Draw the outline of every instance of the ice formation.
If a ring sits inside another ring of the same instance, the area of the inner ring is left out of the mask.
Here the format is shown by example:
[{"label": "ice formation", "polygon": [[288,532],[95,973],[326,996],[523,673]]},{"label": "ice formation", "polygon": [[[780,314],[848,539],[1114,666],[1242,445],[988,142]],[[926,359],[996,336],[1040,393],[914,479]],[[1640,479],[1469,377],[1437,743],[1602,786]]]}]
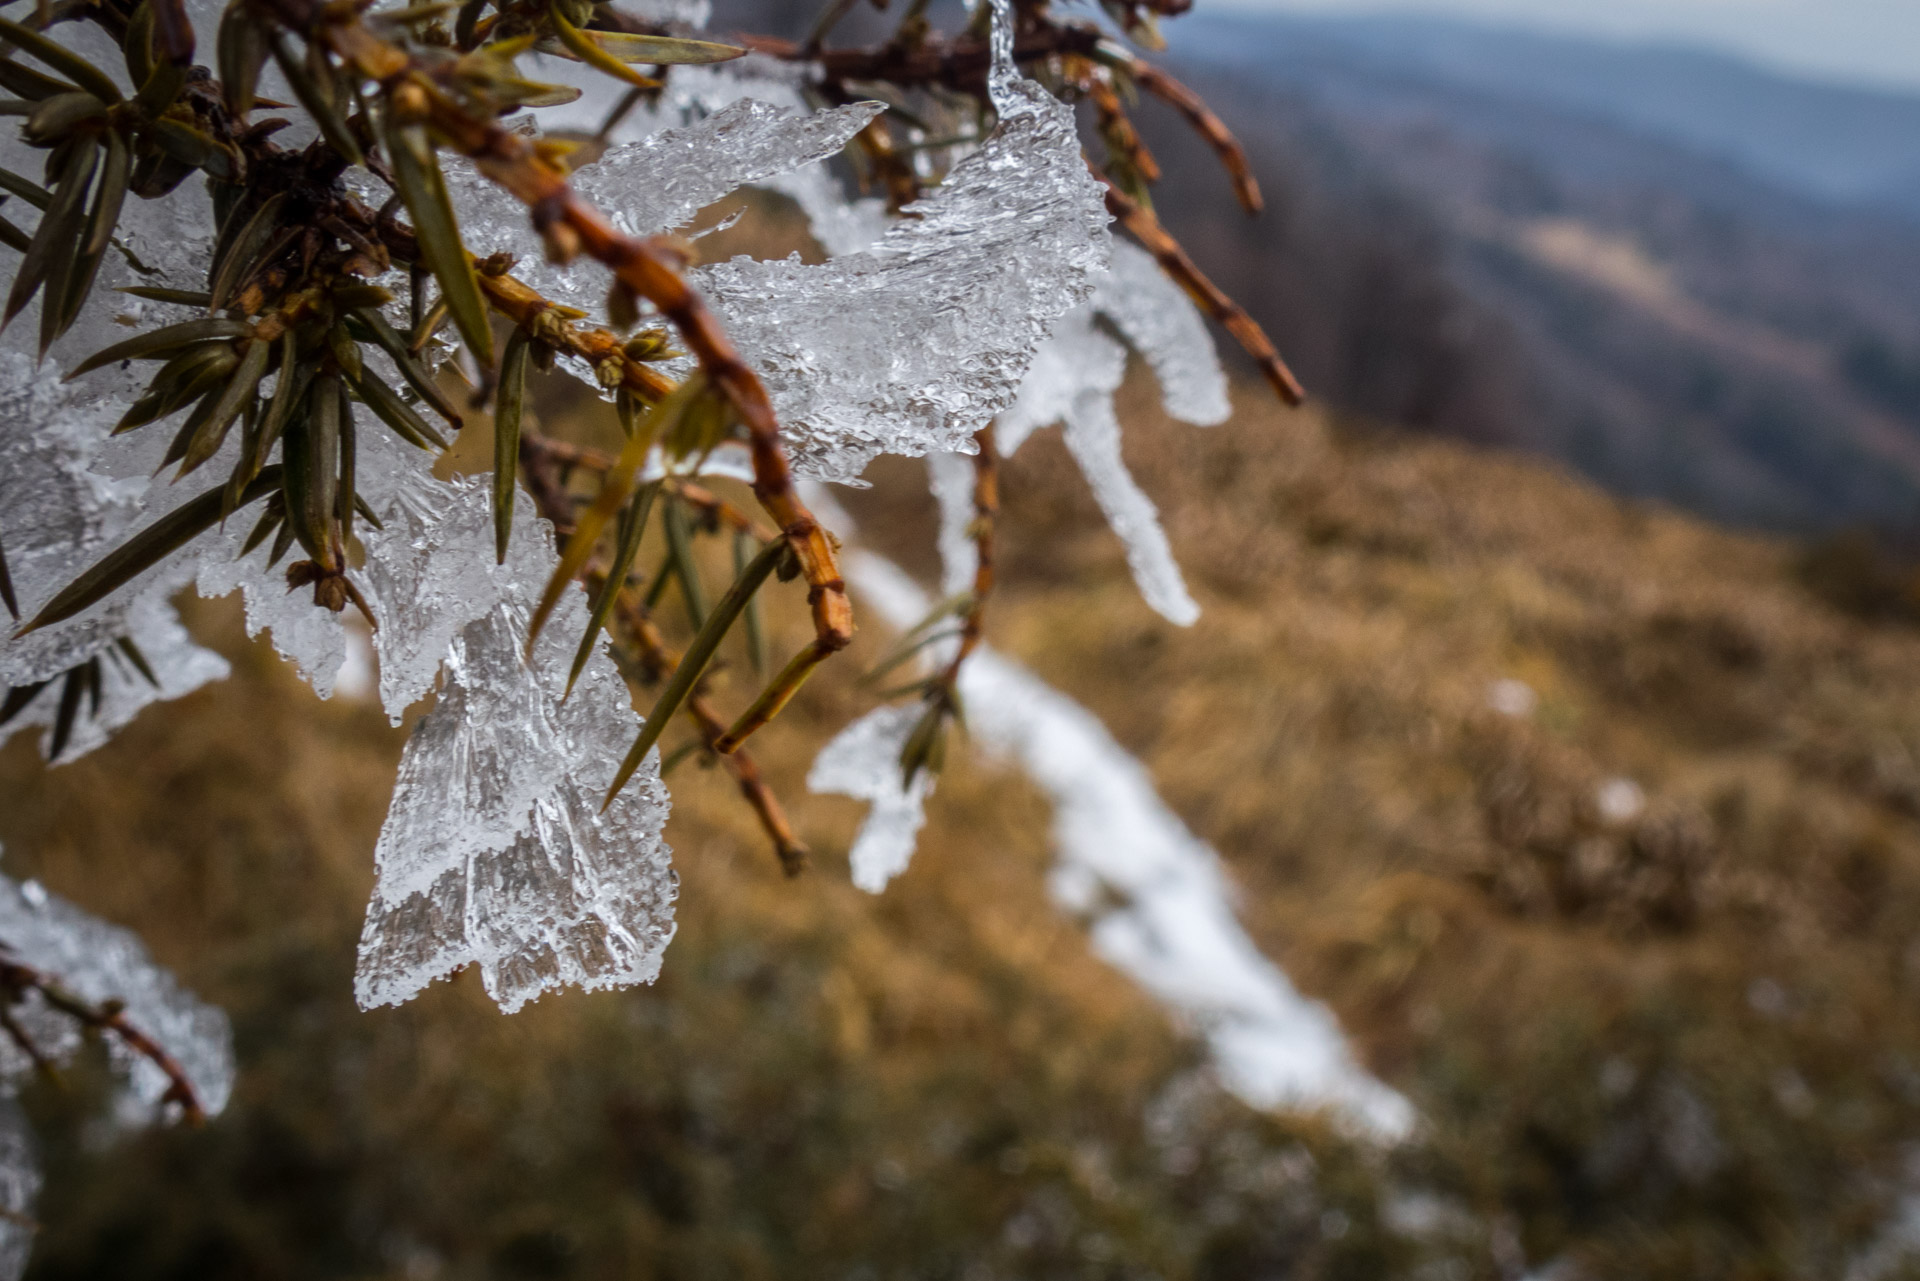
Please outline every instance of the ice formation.
[{"label": "ice formation", "polygon": [[[168,971],[158,966],[133,932],[102,922],[30,881],[22,883],[0,875],[0,953],[58,979],[67,988],[88,1001],[122,1000],[129,1021],[152,1037],[178,1061],[210,1115],[223,1109],[231,1092],[235,1072],[230,1030],[225,1014],[188,994]],[[73,1019],[48,1008],[38,997],[30,997],[13,1012],[36,1046],[55,1062],[65,1061],[80,1048],[81,1036]],[[130,1117],[157,1109],[170,1084],[164,1072],[113,1037],[106,1040],[115,1067],[125,1077]],[[34,1071],[33,1061],[9,1040],[0,1039],[0,1089],[10,1090]]]},{"label": "ice formation", "polygon": [[[397,440],[384,428],[363,418],[360,432],[360,495],[380,521],[379,529],[362,520],[355,529],[366,553],[364,566],[352,574],[380,624],[372,639],[378,656],[380,699],[392,722],[399,724],[406,709],[427,694],[457,634],[513,591],[525,565],[496,563],[488,483],[475,477],[435,478],[430,455]],[[271,626],[277,648],[298,663],[316,689],[326,697],[347,656],[347,618],[315,607],[307,593],[287,593],[266,565],[270,549],[261,547],[244,559],[236,555],[251,520],[232,522],[224,549],[217,544],[203,559],[199,585],[204,596],[245,589],[250,634]]]},{"label": "ice formation", "polygon": [[[787,171],[821,161],[837,153],[884,108],[881,103],[863,102],[815,113],[794,113],[784,106],[742,97],[721,107],[715,114],[681,128],[663,129],[632,142],[621,143],[572,175],[574,189],[610,214],[623,231],[643,236],[683,225],[701,209],[742,186],[760,183]],[[556,266],[546,262],[523,205],[460,158],[449,157],[443,162],[468,246],[479,256],[505,251],[518,256],[517,275],[555,301],[598,313],[609,282],[605,269],[592,261]]]},{"label": "ice formation", "polygon": [[587,624],[583,594],[570,590],[527,661],[522,657],[531,607],[556,559],[545,523],[517,511],[508,567],[514,588],[461,630],[452,646],[438,703],[415,729],[404,752],[392,803],[375,851],[377,882],[361,941],[355,994],[363,1007],[397,1003],[466,965],[478,965],[488,994],[509,1014],[554,986],[602,988],[652,981],[673,931],[672,905],[677,883],[662,836],[669,805],[655,753],[602,813],[615,769],[640,726],[625,684],[603,647],[596,650],[570,697],[563,696],[571,648]]},{"label": "ice formation", "polygon": [[[1302,995],[1254,945],[1233,914],[1233,892],[1216,852],[1187,828],[1159,797],[1146,770],[1119,745],[1092,714],[988,646],[980,646],[959,672],[970,737],[991,755],[1018,763],[1053,801],[1057,861],[1049,882],[1056,903],[1089,921],[1094,949],[1204,1035],[1224,1084],[1255,1107],[1329,1108],[1374,1137],[1396,1141],[1410,1133],[1416,1118],[1409,1103],[1358,1065],[1329,1009]],[[931,608],[925,592],[891,562],[856,547],[845,558],[849,581],[885,621],[900,629],[917,625]],[[901,790],[899,760],[871,746],[827,758],[841,742],[871,742],[854,731],[887,723],[871,715],[836,738],[814,770],[830,765],[831,791],[893,798]],[[854,525],[823,485],[809,485],[805,497],[820,517],[850,535]],[[956,471],[944,486],[947,526],[960,508]],[[943,578],[949,589],[971,577],[970,565],[948,561]],[[895,858],[904,843],[897,821],[888,819],[886,851]],[[972,547],[963,540],[942,539],[946,546]],[[942,661],[936,647],[929,647],[928,662]]]},{"label": "ice formation", "polygon": [[[122,635],[132,640],[154,677],[150,682],[118,645],[110,642],[100,652],[101,690],[98,708],[86,700],[57,763],[68,763],[99,747],[150,704],[178,698],[229,675],[231,666],[219,655],[194,643],[161,592],[150,592],[135,598],[124,616]],[[0,740],[27,729],[52,729],[57,720],[63,682],[55,679],[39,692],[14,719],[0,729]],[[41,742],[42,754],[50,754],[53,740],[49,732]]]},{"label": "ice formation", "polygon": [[991,95],[1001,122],[978,150],[955,165],[943,184],[913,206],[871,247],[817,264],[739,259],[701,269],[699,282],[736,343],[768,385],[798,472],[821,479],[852,480],[881,452],[908,455],[969,450],[972,434],[1008,405],[1055,320],[1086,298],[1108,262],[1110,240],[1101,189],[1085,167],[1071,109],[1016,72],[1011,57],[1011,20],[1004,0],[996,0]]},{"label": "ice formation", "polygon": [[1124,546],[1130,570],[1147,604],[1170,621],[1185,627],[1198,620],[1200,610],[1188,591],[1152,501],[1139,486],[1124,463],[1121,451],[1121,429],[1110,395],[1082,393],[1064,419],[1066,445],[1085,476],[1104,515]]},{"label": "ice formation", "polygon": [[1225,377],[1201,315],[1145,251],[1122,241],[1114,245],[1113,268],[1088,304],[1063,320],[1054,338],[1041,349],[1014,405],[998,419],[997,440],[1002,452],[1011,455],[1039,427],[1061,421],[1067,445],[1086,478],[1104,515],[1124,544],[1132,574],[1149,605],[1176,624],[1189,625],[1199,617],[1151,501],[1125,466],[1114,396],[1125,373],[1125,350],[1099,327],[1103,317],[1146,358],[1160,386],[1168,414],[1199,426],[1223,422],[1230,412]]},{"label": "ice formation", "polygon": [[1173,418],[1205,427],[1222,423],[1231,415],[1227,381],[1205,321],[1186,293],[1166,275],[1149,252],[1128,242],[1116,242],[1110,274],[1099,283],[1091,308],[1106,319],[1150,365],[1161,388],[1164,407]]},{"label": "ice formation", "polygon": [[850,851],[853,884],[875,894],[906,868],[925,820],[925,803],[934,786],[934,772],[923,769],[907,785],[899,762],[908,737],[924,711],[919,704],[881,707],[847,727],[820,751],[808,775],[807,786],[812,792],[841,794],[872,803]]},{"label": "ice formation", "polygon": [[[1406,1100],[1371,1076],[1355,1061],[1334,1017],[1321,1003],[1306,999],[1254,945],[1233,915],[1231,889],[1215,851],[1191,833],[1158,796],[1145,769],[1122,749],[1091,713],[984,645],[971,656],[959,676],[971,736],[992,755],[1016,761],[1053,800],[1056,866],[1050,884],[1057,903],[1089,920],[1095,951],[1193,1024],[1207,1040],[1225,1084],[1256,1107],[1330,1107],[1378,1138],[1399,1139],[1410,1132],[1415,1116]],[[924,593],[895,566],[867,552],[848,556],[849,579],[875,609],[895,627],[916,623],[929,607]]]},{"label": "ice formation", "polygon": [[926,459],[930,487],[939,511],[937,544],[943,570],[942,595],[952,597],[973,587],[979,554],[972,535],[972,525],[977,514],[974,501],[976,475],[973,461],[959,454],[931,454]]},{"label": "ice formation", "polygon": [[[96,451],[119,411],[118,399],[96,399],[61,384],[52,369],[35,369],[29,356],[0,349],[0,424],[5,424],[6,447],[0,454],[0,532],[23,618],[29,617],[82,567],[111,548],[132,526],[146,484],[121,480],[96,469]],[[150,703],[181,696],[228,673],[226,661],[191,641],[166,598],[187,580],[178,566],[155,571],[131,588],[66,622],[19,638],[10,625],[0,632],[0,688],[49,683],[0,733],[1,740],[23,730],[55,723],[65,672],[101,656],[101,703],[83,708],[61,760],[71,760],[97,746]],[[155,682],[146,680],[115,644],[130,638],[153,671]]]},{"label": "ice formation", "polygon": [[[122,1001],[127,1019],[175,1058],[209,1115],[222,1111],[231,1095],[235,1071],[231,1030],[225,1015],[187,993],[170,973],[156,964],[136,935],[91,916],[31,881],[19,882],[0,875],[0,958],[33,968],[88,1002]],[[42,1182],[33,1137],[13,1095],[37,1070],[34,1060],[10,1038],[0,1038],[0,1281],[15,1281],[25,1271],[34,1233],[30,1212]],[[118,1107],[120,1121],[132,1125],[154,1120],[171,1083],[164,1071],[111,1035],[102,1039],[124,1088]],[[19,1027],[45,1059],[57,1065],[70,1061],[84,1041],[76,1020],[51,1008],[36,992],[10,1009]]]}]

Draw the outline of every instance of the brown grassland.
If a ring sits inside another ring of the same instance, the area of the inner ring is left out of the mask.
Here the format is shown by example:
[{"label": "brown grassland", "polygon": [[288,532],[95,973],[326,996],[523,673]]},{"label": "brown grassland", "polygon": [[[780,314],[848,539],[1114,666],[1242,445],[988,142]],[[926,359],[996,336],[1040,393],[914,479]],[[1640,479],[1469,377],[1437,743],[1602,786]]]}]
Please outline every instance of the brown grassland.
[{"label": "brown grassland", "polygon": [[[1383,1153],[1320,1118],[1258,1116],[1210,1087],[1199,1050],[1046,902],[1047,806],[1021,778],[964,751],[953,753],[914,867],[878,899],[846,885],[852,804],[804,795],[809,754],[871,696],[851,678],[884,647],[877,623],[755,746],[816,856],[813,873],[788,882],[722,777],[689,762],[672,776],[681,928],[654,989],[555,997],[507,1020],[465,974],[399,1011],[351,1008],[352,952],[402,736],[369,703],[319,703],[222,602],[191,607],[192,625],[234,660],[235,677],[140,721],[90,758],[48,771],[22,739],[0,754],[0,831],[7,867],[141,932],[162,959],[234,1016],[243,1076],[231,1111],[201,1132],[105,1138],[81,1082],[30,1094],[50,1151],[36,1278],[821,1277],[1511,1278],[1556,1258],[1593,1277],[1837,1277],[1872,1251],[1903,1194],[1920,1093],[1920,632],[1830,604],[1831,559],[1611,498],[1539,464],[1270,409],[1249,389],[1233,422],[1205,432],[1171,424],[1138,387],[1128,396],[1128,458],[1162,509],[1205,616],[1183,632],[1147,611],[1057,438],[1043,433],[1009,464],[993,642],[1096,711],[1233,871],[1253,935],[1305,991],[1331,1004],[1371,1068],[1411,1098],[1424,1120],[1415,1142]],[[932,512],[908,462],[851,502],[871,542],[929,574]],[[1523,679],[1540,697],[1524,718],[1489,709],[1490,684]],[[1599,789],[1624,777],[1645,792],[1638,813],[1605,812]],[[777,621],[796,645],[806,623],[791,607]]]}]

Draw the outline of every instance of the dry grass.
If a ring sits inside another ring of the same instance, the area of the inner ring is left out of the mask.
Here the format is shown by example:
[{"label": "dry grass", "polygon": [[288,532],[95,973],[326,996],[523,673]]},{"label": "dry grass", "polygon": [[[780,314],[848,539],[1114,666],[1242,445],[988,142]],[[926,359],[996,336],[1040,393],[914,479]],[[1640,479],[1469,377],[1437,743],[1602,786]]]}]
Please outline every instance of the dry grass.
[{"label": "dry grass", "polygon": [[[200,990],[234,1010],[245,1071],[233,1113],[202,1135],[149,1137],[102,1156],[57,1141],[40,1277],[784,1276],[1390,1276],[1453,1258],[1469,1277],[1566,1254],[1602,1277],[1835,1276],[1885,1214],[1919,1094],[1920,901],[1920,633],[1837,614],[1800,585],[1796,550],[1614,501],[1540,466],[1431,443],[1352,433],[1248,399],[1233,424],[1205,433],[1168,424],[1136,397],[1127,453],[1161,506],[1206,616],[1184,633],[1149,614],[1052,434],[1037,438],[1006,472],[1006,585],[990,616],[994,642],[1095,709],[1237,873],[1255,936],[1308,991],[1332,1003],[1376,1070],[1412,1096],[1430,1125],[1424,1142],[1386,1162],[1309,1122],[1260,1119],[1210,1094],[1190,1071],[1196,1053],[1045,904],[1045,806],[1020,780],[965,761],[944,777],[915,867],[879,900],[848,889],[843,851],[857,811],[801,790],[810,751],[861,706],[845,663],[755,745],[820,858],[815,875],[787,883],[722,779],[683,766],[670,836],[682,874],[681,928],[659,987],[637,994],[556,997],[506,1021],[464,976],[400,1011],[350,1010],[352,949],[400,737],[369,706],[318,703],[217,605],[196,608],[195,625],[236,659],[236,679],[144,719],[93,758],[48,772],[17,742],[0,756],[0,831],[9,867],[137,929]],[[931,516],[906,463],[856,506],[874,539],[926,570]],[[1437,1189],[1450,1211],[1414,1240],[1380,1228],[1381,1206],[1409,1187]],[[1523,678],[1541,697],[1524,720],[1488,710],[1489,684]],[[1608,819],[1595,793],[1618,776],[1646,790],[1642,813]],[[54,1135],[78,1136],[78,1107],[38,1097]]]}]

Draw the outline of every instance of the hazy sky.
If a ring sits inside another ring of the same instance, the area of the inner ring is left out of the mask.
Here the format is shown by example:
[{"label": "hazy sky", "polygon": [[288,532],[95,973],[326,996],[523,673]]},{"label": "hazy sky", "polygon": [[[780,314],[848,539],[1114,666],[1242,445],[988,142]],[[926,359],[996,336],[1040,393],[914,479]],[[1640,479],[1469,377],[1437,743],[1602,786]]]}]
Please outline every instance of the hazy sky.
[{"label": "hazy sky", "polygon": [[1625,37],[1677,39],[1740,53],[1825,79],[1920,87],[1920,0],[1209,0],[1208,7],[1335,13],[1419,12],[1504,20],[1533,26]]}]

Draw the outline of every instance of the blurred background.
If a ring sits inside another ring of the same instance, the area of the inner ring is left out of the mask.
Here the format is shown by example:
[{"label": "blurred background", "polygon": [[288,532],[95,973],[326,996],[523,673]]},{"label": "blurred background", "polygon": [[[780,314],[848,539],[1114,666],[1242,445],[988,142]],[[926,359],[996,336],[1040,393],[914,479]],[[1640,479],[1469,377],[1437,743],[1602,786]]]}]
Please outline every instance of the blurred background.
[{"label": "blurred background", "polygon": [[[672,776],[680,930],[652,990],[552,997],[506,1020],[466,974],[399,1010],[357,1013],[349,979],[402,730],[350,693],[324,704],[241,629],[234,602],[192,602],[188,621],[235,662],[235,678],[148,714],[98,753],[49,771],[23,738],[0,750],[0,830],[7,867],[143,933],[163,962],[233,1015],[243,1073],[230,1112],[203,1131],[116,1136],[99,1128],[87,1078],[29,1095],[48,1155],[35,1278],[1348,1278],[1847,1278],[1920,1277],[1920,370],[1920,16],[1893,0],[1682,0],[1580,7],[1540,1],[1201,5],[1167,27],[1167,60],[1245,141],[1269,208],[1247,220],[1205,150],[1147,106],[1167,225],[1268,327],[1318,399],[1289,414],[1247,378],[1231,423],[1201,432],[1164,419],[1143,379],[1123,396],[1128,461],[1160,507],[1204,617],[1184,631],[1149,612],[1056,433],[1041,433],[1008,467],[992,642],[1095,712],[1232,872],[1246,929],[1421,1118],[1410,1140],[1382,1145],[1326,1115],[1255,1111],[1222,1089],[1192,1032],[1090,951],[1084,924],[1051,905],[1049,805],[1021,774],[954,752],[911,870],[878,898],[846,884],[857,805],[804,791],[813,751],[873,700],[852,678],[885,649],[877,626],[755,746],[816,856],[811,874],[787,881],[727,781],[689,761]],[[848,503],[868,540],[932,583],[934,514],[919,464],[884,460]],[[755,228],[701,241],[706,254],[814,252],[790,214],[759,200]],[[812,5],[720,3],[715,31],[804,27]],[[543,389],[546,428],[588,440],[612,430],[560,385]],[[489,447],[480,421],[461,443],[478,466]]]}]

